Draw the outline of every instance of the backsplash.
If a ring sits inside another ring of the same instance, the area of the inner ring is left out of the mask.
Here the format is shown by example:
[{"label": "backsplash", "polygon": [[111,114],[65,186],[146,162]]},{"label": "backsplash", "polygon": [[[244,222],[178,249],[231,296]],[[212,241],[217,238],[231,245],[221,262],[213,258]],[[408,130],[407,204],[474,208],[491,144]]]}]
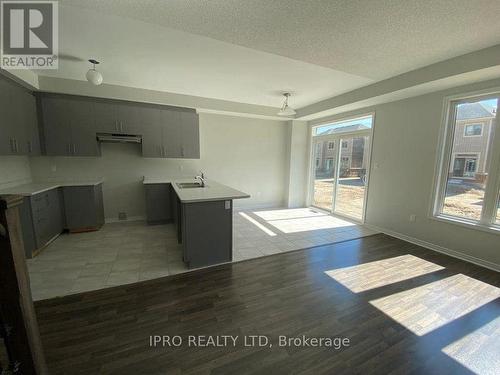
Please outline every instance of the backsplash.
[{"label": "backsplash", "polygon": [[31,182],[32,180],[29,158],[26,156],[0,156],[0,189],[4,188],[8,188],[13,186]]}]

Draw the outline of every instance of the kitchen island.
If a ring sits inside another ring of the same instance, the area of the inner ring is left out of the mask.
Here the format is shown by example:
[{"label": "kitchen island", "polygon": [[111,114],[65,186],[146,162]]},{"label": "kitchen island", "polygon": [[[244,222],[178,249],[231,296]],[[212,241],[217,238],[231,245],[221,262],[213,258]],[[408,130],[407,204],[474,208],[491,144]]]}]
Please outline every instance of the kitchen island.
[{"label": "kitchen island", "polygon": [[145,188],[159,187],[168,184],[170,188],[164,187],[164,191],[169,191],[170,197],[169,207],[170,217],[175,224],[177,229],[178,242],[182,244],[183,252],[183,260],[189,268],[194,268],[232,261],[232,239],[233,199],[250,198],[248,194],[211,180],[206,180],[204,187],[195,179],[144,179]]}]

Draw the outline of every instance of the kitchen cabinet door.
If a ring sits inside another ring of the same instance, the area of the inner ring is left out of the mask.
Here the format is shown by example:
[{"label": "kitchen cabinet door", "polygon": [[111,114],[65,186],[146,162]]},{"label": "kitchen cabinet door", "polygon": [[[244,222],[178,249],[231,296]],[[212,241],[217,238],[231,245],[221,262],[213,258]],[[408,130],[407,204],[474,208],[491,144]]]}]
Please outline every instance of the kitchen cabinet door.
[{"label": "kitchen cabinet door", "polygon": [[142,141],[142,153],[143,157],[158,158],[163,157],[163,149],[162,130],[160,110],[152,107],[143,107],[139,108],[138,112],[142,119],[141,127]]},{"label": "kitchen cabinet door", "polygon": [[43,117],[43,128],[45,143],[46,154],[49,156],[67,156],[72,154],[71,123],[71,117],[68,108],[71,107],[71,101],[59,97],[45,96],[41,98]]},{"label": "kitchen cabinet door", "polygon": [[64,205],[66,228],[71,231],[92,230],[97,229],[104,224],[104,213],[102,201],[102,186],[100,185],[78,186],[73,186],[63,187]]},{"label": "kitchen cabinet door", "polygon": [[199,115],[195,112],[180,112],[181,134],[181,157],[191,159],[200,159],[199,127]]},{"label": "kitchen cabinet door", "polygon": [[41,154],[40,140],[37,115],[36,100],[35,96],[31,93],[26,91],[23,95],[24,119],[24,123],[26,135],[27,149],[27,154],[31,156],[36,156]]},{"label": "kitchen cabinet door", "polygon": [[71,154],[74,156],[100,156],[100,148],[96,138],[97,129],[95,118],[93,114],[93,103],[84,99],[78,100],[70,100],[70,105],[67,109],[71,118]]},{"label": "kitchen cabinet door", "polygon": [[15,84],[11,84],[11,101],[14,113],[12,125],[12,136],[14,139],[14,153],[20,155],[28,155],[28,142],[26,122],[25,119],[25,107],[26,103],[25,96],[27,94],[27,90],[19,85]]},{"label": "kitchen cabinet door", "polygon": [[48,207],[48,211],[49,225],[48,230],[49,240],[63,231],[63,227],[62,204],[60,194],[60,189],[52,189],[47,192]]},{"label": "kitchen cabinet door", "polygon": [[136,104],[127,102],[117,104],[118,124],[118,132],[122,134],[128,134],[137,135],[141,134],[141,114],[144,114],[148,108],[143,108]]},{"label": "kitchen cabinet door", "polygon": [[163,153],[164,157],[169,158],[181,158],[181,119],[179,111],[162,109],[161,112],[162,132],[163,148],[164,152]]},{"label": "kitchen cabinet door", "polygon": [[0,120],[1,118],[0,127],[0,155],[10,155],[15,153],[15,150],[13,141],[14,115],[14,109],[11,100],[11,84],[7,79],[0,75]]},{"label": "kitchen cabinet door", "polygon": [[101,101],[96,100],[93,104],[93,111],[96,122],[96,131],[103,133],[119,133],[118,114],[118,107],[115,102]]},{"label": "kitchen cabinet door", "polygon": [[168,222],[172,220],[171,193],[171,184],[145,184],[146,204],[146,216],[148,224],[158,224]]}]

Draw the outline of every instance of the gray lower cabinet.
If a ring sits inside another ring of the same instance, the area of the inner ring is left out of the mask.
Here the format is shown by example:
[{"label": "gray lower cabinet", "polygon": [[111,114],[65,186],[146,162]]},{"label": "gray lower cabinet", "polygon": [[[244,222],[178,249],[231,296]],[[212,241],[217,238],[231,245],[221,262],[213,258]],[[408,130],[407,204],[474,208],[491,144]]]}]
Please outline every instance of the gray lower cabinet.
[{"label": "gray lower cabinet", "polygon": [[102,184],[97,185],[83,186],[68,186],[62,188],[64,204],[65,222],[65,228],[71,232],[97,230],[104,224],[104,214],[102,190]]},{"label": "gray lower cabinet", "polygon": [[160,224],[172,221],[171,188],[171,184],[163,183],[157,184],[145,184],[146,211],[147,224]]},{"label": "gray lower cabinet", "polygon": [[25,198],[20,211],[20,216],[22,228],[24,245],[27,258],[33,257],[35,253],[46,245],[55,237],[62,232],[64,225],[64,219],[62,209],[62,199],[60,189],[52,189],[47,191]]},{"label": "gray lower cabinet", "polygon": [[36,103],[33,94],[25,88],[0,74],[0,117],[2,120],[0,123],[0,155],[40,155],[38,124],[36,113]]},{"label": "gray lower cabinet", "polygon": [[182,241],[183,253],[183,259],[189,268],[194,268],[232,261],[232,200],[227,201],[211,201],[192,203],[181,203],[181,207],[179,211],[180,216],[180,240]]}]

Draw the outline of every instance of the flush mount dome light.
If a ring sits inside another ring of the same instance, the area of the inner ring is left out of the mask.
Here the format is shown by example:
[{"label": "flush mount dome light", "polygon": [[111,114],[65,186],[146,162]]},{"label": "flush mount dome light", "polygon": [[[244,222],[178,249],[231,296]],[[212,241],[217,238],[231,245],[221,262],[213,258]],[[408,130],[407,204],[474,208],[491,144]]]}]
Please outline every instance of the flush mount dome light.
[{"label": "flush mount dome light", "polygon": [[87,71],[86,75],[86,79],[91,83],[97,86],[103,83],[103,77],[101,73],[95,69],[95,65],[99,64],[99,61],[92,59],[87,60],[92,64],[93,64],[93,67]]},{"label": "flush mount dome light", "polygon": [[280,116],[292,116],[296,114],[296,112],[293,108],[289,107],[288,102],[288,98],[292,95],[289,93],[284,93],[283,95],[285,98],[282,106],[280,110],[277,114]]}]

